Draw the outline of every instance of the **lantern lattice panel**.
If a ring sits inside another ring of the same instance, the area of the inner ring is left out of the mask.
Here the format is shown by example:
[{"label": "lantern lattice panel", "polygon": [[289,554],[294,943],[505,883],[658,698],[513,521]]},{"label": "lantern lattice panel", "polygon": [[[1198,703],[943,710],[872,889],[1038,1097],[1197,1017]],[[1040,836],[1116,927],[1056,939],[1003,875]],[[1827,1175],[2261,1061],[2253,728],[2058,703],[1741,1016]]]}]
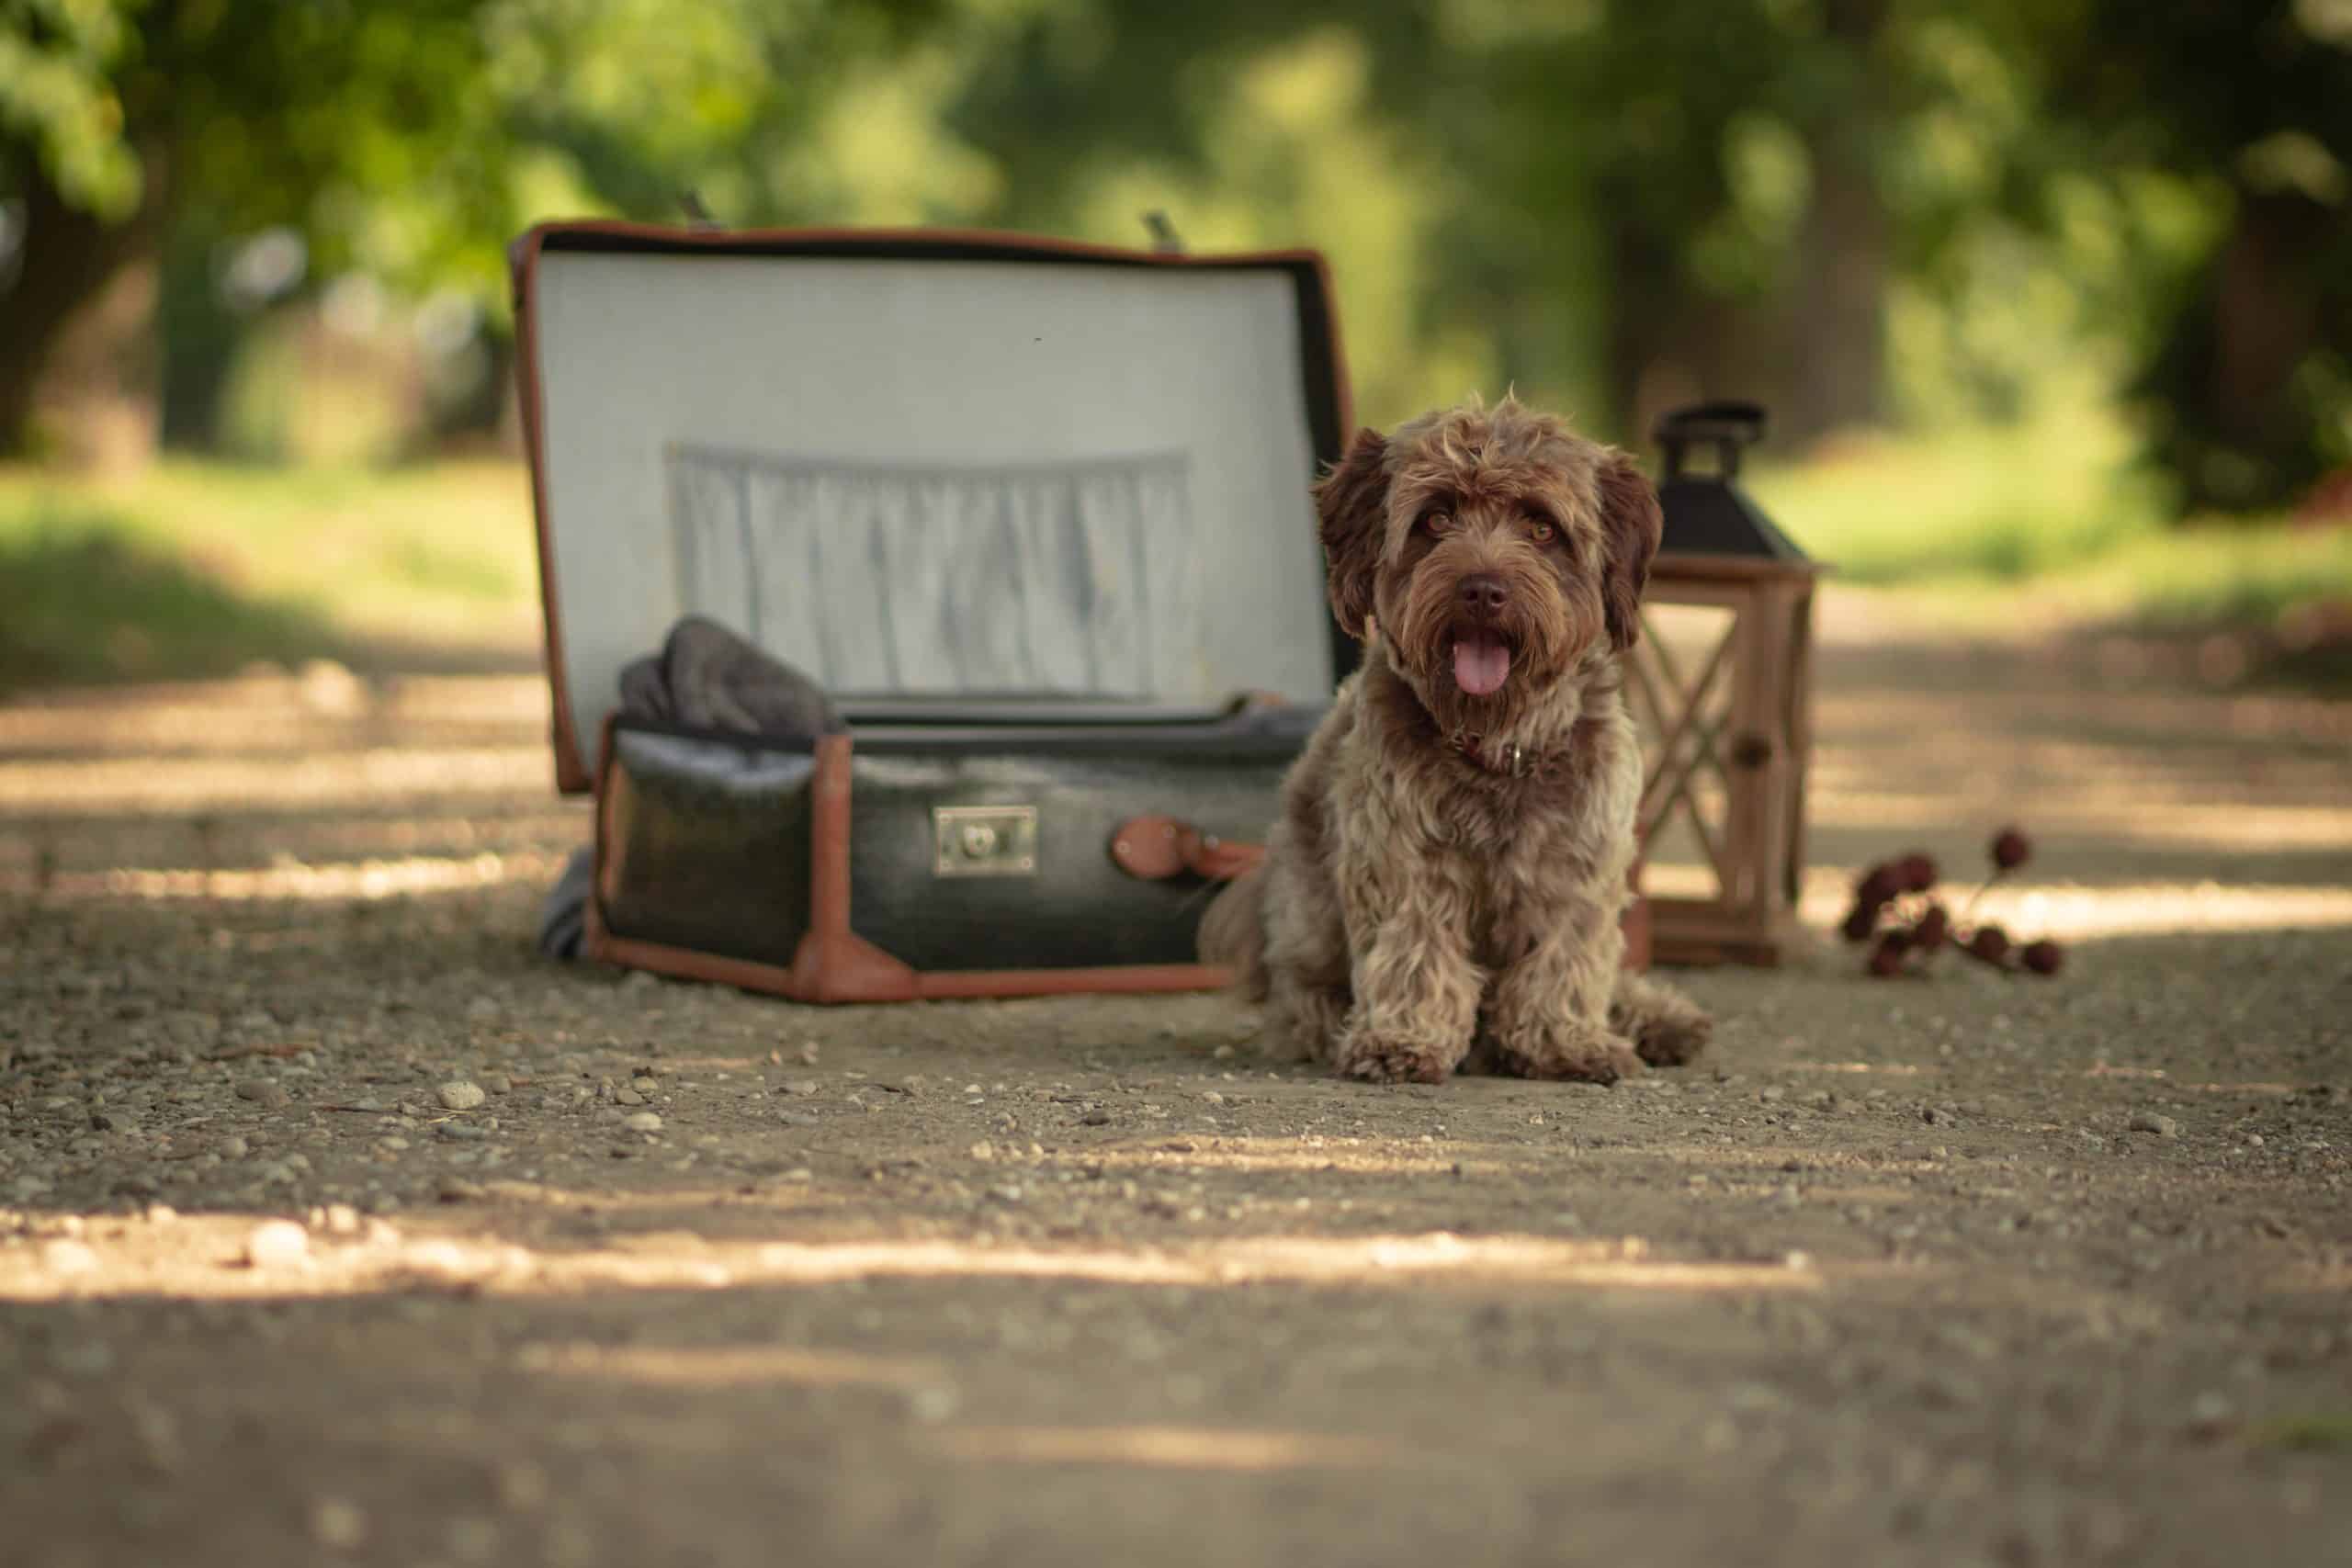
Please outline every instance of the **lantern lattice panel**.
[{"label": "lantern lattice panel", "polygon": [[1639,819],[1657,956],[1668,964],[1778,963],[1792,937],[1804,855],[1804,770],[1810,744],[1810,574],[1765,572],[1687,561],[1667,565],[1652,580],[1642,637],[1628,660],[1627,694],[1645,743],[1645,786]]},{"label": "lantern lattice panel", "polygon": [[1653,895],[1713,901],[1741,891],[1740,870],[1726,859],[1731,785],[1723,751],[1729,743],[1735,681],[1731,659],[1738,636],[1737,613],[1724,608],[1677,604],[1653,608],[1629,663],[1628,696],[1639,719],[1644,744],[1645,786],[1640,822],[1645,851],[1645,886]]}]

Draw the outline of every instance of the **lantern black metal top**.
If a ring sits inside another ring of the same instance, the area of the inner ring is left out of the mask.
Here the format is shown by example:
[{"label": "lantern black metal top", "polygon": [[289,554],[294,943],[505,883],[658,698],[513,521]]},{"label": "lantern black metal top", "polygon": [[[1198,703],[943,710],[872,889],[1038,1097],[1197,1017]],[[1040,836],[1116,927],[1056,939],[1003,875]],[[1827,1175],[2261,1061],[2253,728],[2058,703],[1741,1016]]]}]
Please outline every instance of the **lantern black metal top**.
[{"label": "lantern black metal top", "polygon": [[[1653,437],[1664,450],[1664,472],[1658,488],[1664,520],[1661,553],[1743,558],[1804,569],[1811,565],[1804,552],[1769,519],[1736,482],[1743,450],[1763,437],[1768,421],[1763,406],[1751,402],[1717,400],[1663,414],[1653,429]],[[1693,448],[1712,448],[1716,460],[1713,472],[1692,472],[1687,468]]]}]

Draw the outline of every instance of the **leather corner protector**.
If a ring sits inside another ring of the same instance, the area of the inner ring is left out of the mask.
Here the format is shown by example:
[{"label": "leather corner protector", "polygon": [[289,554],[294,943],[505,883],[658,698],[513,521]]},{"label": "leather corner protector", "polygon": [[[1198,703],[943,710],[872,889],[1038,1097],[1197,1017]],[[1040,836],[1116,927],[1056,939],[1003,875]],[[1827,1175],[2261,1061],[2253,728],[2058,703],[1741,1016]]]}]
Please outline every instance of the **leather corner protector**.
[{"label": "leather corner protector", "polygon": [[909,965],[852,932],[810,931],[797,946],[790,971],[795,994],[799,999],[820,1003],[905,1001],[918,995],[918,976]]}]

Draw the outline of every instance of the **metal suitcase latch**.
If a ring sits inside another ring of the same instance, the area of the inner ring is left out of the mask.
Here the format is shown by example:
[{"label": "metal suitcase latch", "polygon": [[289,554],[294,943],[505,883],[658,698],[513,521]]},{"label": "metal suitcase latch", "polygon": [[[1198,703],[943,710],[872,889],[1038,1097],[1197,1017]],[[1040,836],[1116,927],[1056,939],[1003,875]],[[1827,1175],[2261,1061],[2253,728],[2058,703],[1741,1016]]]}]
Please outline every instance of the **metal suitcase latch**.
[{"label": "metal suitcase latch", "polygon": [[934,874],[938,876],[1034,875],[1036,868],[1036,809],[1031,806],[933,807]]}]

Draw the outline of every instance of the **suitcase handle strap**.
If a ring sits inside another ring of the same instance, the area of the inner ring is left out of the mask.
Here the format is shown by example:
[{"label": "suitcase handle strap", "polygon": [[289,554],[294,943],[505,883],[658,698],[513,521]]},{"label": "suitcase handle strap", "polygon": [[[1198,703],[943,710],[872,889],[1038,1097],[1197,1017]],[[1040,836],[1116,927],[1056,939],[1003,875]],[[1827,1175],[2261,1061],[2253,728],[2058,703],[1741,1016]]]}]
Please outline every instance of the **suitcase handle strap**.
[{"label": "suitcase handle strap", "polygon": [[1143,880],[1159,881],[1185,873],[1216,882],[1233,879],[1254,868],[1264,858],[1264,845],[1227,840],[1170,816],[1148,815],[1129,819],[1114,831],[1110,847],[1111,857],[1125,873]]}]

